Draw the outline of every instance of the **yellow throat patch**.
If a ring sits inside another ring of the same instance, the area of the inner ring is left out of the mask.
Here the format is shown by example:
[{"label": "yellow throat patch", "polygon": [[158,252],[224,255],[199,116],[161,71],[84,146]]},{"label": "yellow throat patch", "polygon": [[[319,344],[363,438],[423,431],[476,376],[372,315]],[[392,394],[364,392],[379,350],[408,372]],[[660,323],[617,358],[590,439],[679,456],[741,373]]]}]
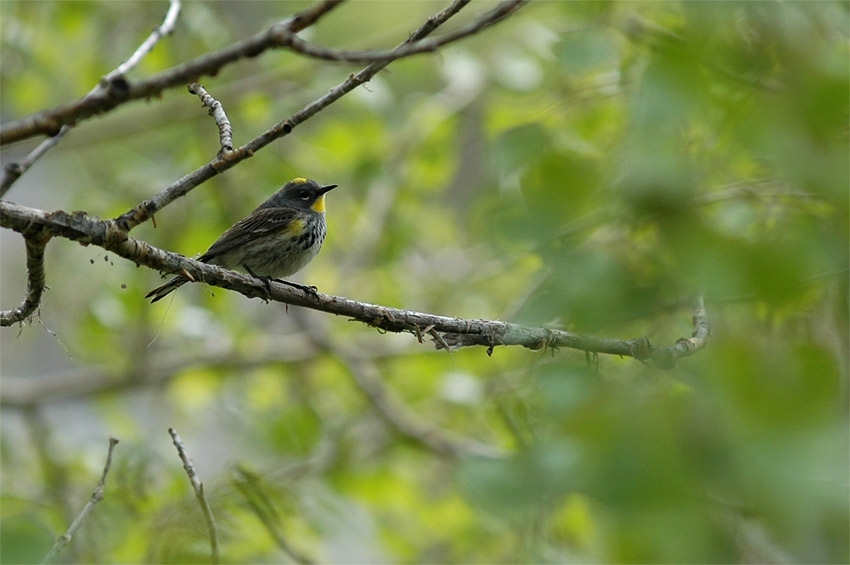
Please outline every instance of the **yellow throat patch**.
[{"label": "yellow throat patch", "polygon": [[326,208],[325,207],[325,195],[323,194],[312,204],[311,209],[318,213],[324,213]]}]

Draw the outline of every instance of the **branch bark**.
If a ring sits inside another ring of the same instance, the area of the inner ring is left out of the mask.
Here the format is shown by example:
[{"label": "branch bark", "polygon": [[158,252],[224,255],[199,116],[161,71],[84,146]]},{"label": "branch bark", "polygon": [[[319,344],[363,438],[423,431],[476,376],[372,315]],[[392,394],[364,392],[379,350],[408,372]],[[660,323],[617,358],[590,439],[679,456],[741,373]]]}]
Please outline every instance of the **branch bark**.
[{"label": "branch bark", "polygon": [[632,357],[639,360],[654,360],[661,368],[671,368],[678,358],[690,355],[704,347],[709,334],[704,307],[701,302],[694,317],[697,328],[692,338],[679,340],[673,347],[654,348],[646,336],[623,340],[582,334],[543,327],[534,327],[496,320],[475,320],[424,313],[360,302],[343,297],[318,293],[310,294],[281,283],[261,281],[241,274],[162,250],[128,236],[115,220],[98,220],[78,211],[70,214],[63,211],[49,213],[0,200],[0,226],[22,232],[38,226],[48,233],[85,244],[99,246],[137,264],[174,274],[188,273],[193,280],[236,291],[250,298],[258,298],[300,306],[347,317],[385,331],[412,333],[422,342],[424,336],[430,335],[437,343],[437,348],[454,349],[465,346],[484,345],[491,354],[495,346],[519,345],[533,350],[564,347],[590,352]]}]

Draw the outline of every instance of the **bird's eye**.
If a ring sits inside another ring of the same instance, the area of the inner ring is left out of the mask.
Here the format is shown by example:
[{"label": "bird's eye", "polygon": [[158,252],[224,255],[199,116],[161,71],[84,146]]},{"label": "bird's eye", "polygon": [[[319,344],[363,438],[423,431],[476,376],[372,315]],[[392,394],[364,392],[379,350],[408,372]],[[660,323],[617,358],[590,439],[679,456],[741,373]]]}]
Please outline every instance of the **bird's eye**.
[{"label": "bird's eye", "polygon": [[309,200],[310,196],[310,194],[306,191],[302,191],[299,193],[299,197],[303,200]]}]

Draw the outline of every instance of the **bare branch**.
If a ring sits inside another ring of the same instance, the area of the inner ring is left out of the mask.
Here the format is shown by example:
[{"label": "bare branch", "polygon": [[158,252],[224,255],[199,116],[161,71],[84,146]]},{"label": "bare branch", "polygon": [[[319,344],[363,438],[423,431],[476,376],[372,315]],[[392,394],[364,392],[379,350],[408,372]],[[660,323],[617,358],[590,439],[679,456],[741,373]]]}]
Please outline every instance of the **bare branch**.
[{"label": "bare branch", "polygon": [[[256,152],[274,141],[291,133],[292,129],[316,114],[359,86],[370,81],[375,74],[387,66],[391,61],[379,61],[369,65],[356,74],[352,74],[344,81],[288,118],[276,123],[266,131],[248,143],[225,155],[220,156],[169,185],[152,198],[143,202],[116,219],[124,230],[129,231],[145,221],[162,208],[207,180],[229,169],[238,163],[253,156]],[[471,0],[454,0],[450,6],[430,18],[407,39],[402,45],[420,40],[428,35],[461,10]]]},{"label": "bare branch", "polygon": [[166,89],[190,83],[201,77],[215,74],[223,67],[240,59],[254,57],[266,50],[275,46],[276,41],[273,32],[283,27],[293,33],[303,30],[339,4],[342,0],[323,0],[284,22],[244,40],[239,41],[219,51],[203,55],[193,60],[145,79],[131,82],[120,76],[115,76],[112,80],[101,83],[103,88],[76,101],[11,122],[0,127],[0,145],[22,140],[39,134],[56,135],[62,127],[110,110],[126,102],[152,97]]},{"label": "bare branch", "polygon": [[433,52],[448,44],[475,34],[484,29],[500,21],[517,10],[530,0],[506,0],[493,9],[485,13],[474,21],[454,31],[433,39],[404,44],[392,49],[384,50],[369,50],[351,51],[332,49],[307,42],[288,30],[281,28],[279,34],[279,43],[286,46],[303,55],[325,60],[349,62],[388,62],[418,54]]},{"label": "bare branch", "polygon": [[186,452],[181,439],[177,433],[173,428],[169,428],[168,432],[171,437],[191,484],[199,504],[203,513],[209,534],[210,541],[212,562],[216,564],[220,562],[220,554],[215,520],[210,506],[204,492],[203,484],[200,480],[196,472],[193,464],[190,458]]},{"label": "bare branch", "polygon": [[169,35],[173,32],[178,17],[181,10],[181,0],[170,0],[170,5],[162,24],[158,27],[154,29],[146,39],[136,50],[130,57],[104,78],[107,83],[117,76],[122,76],[126,74],[138,65],[145,56],[152,50],[162,37]]},{"label": "bare branch", "polygon": [[8,326],[25,320],[35,313],[40,304],[42,294],[45,287],[44,252],[50,237],[50,231],[40,230],[37,234],[24,237],[26,250],[27,282],[27,294],[21,305],[13,309],[0,312],[0,326]]},{"label": "bare branch", "polygon": [[197,83],[191,83],[188,88],[190,93],[198,95],[204,105],[210,108],[209,113],[214,118],[215,122],[219,129],[221,149],[219,153],[220,156],[233,150],[232,131],[232,127],[221,103],[210,95],[203,86]]},{"label": "bare branch", "polygon": [[[162,24],[153,31],[128,59],[104,77],[97,86],[87,94],[85,98],[98,94],[135,67],[153,48],[161,38],[172,33],[181,8],[181,0],[170,0],[170,6]],[[9,163],[5,166],[3,176],[0,180],[0,198],[6,193],[18,178],[22,175],[39,159],[51,149],[59,143],[72,126],[66,123],[56,135],[45,140],[41,143],[21,161],[17,163]]]},{"label": "bare branch", "polygon": [[[534,350],[550,347],[565,347],[590,352],[633,357],[639,360],[655,359],[658,355],[659,366],[665,367],[677,358],[696,351],[703,346],[692,348],[681,341],[670,349],[655,349],[646,336],[623,340],[588,335],[542,327],[533,327],[496,320],[473,320],[435,315],[359,302],[342,297],[306,292],[281,283],[261,281],[241,274],[162,250],[128,236],[115,220],[105,221],[92,218],[81,212],[68,213],[61,211],[49,213],[0,200],[0,226],[18,231],[32,229],[33,225],[41,226],[52,234],[83,243],[97,245],[137,264],[175,274],[188,273],[193,280],[237,291],[248,297],[272,300],[348,317],[385,331],[410,333],[419,336],[432,330],[441,334],[442,341],[451,348],[475,345],[486,345],[490,354],[497,345],[520,345]],[[708,332],[704,314],[694,318],[699,330],[698,343],[704,344]],[[438,348],[445,346],[438,340]]]},{"label": "bare branch", "polygon": [[108,451],[105,465],[100,479],[92,493],[91,497],[78,517],[74,520],[65,533],[59,536],[53,546],[44,559],[42,563],[47,563],[54,559],[71,541],[73,537],[93,510],[96,504],[103,500],[104,496],[104,491],[106,478],[111,466],[113,453],[115,445],[120,441],[116,438],[110,437]]}]

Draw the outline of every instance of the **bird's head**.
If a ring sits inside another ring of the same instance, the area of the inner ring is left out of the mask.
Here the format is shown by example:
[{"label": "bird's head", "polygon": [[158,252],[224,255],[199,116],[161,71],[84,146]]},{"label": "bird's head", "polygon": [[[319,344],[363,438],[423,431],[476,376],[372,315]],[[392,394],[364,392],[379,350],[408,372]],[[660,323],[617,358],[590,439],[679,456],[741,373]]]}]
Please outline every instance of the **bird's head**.
[{"label": "bird's head", "polygon": [[335,184],[323,186],[313,180],[302,178],[297,178],[288,182],[277,192],[261,205],[261,207],[281,207],[286,206],[307,209],[323,214],[325,210],[325,194],[339,185]]}]

